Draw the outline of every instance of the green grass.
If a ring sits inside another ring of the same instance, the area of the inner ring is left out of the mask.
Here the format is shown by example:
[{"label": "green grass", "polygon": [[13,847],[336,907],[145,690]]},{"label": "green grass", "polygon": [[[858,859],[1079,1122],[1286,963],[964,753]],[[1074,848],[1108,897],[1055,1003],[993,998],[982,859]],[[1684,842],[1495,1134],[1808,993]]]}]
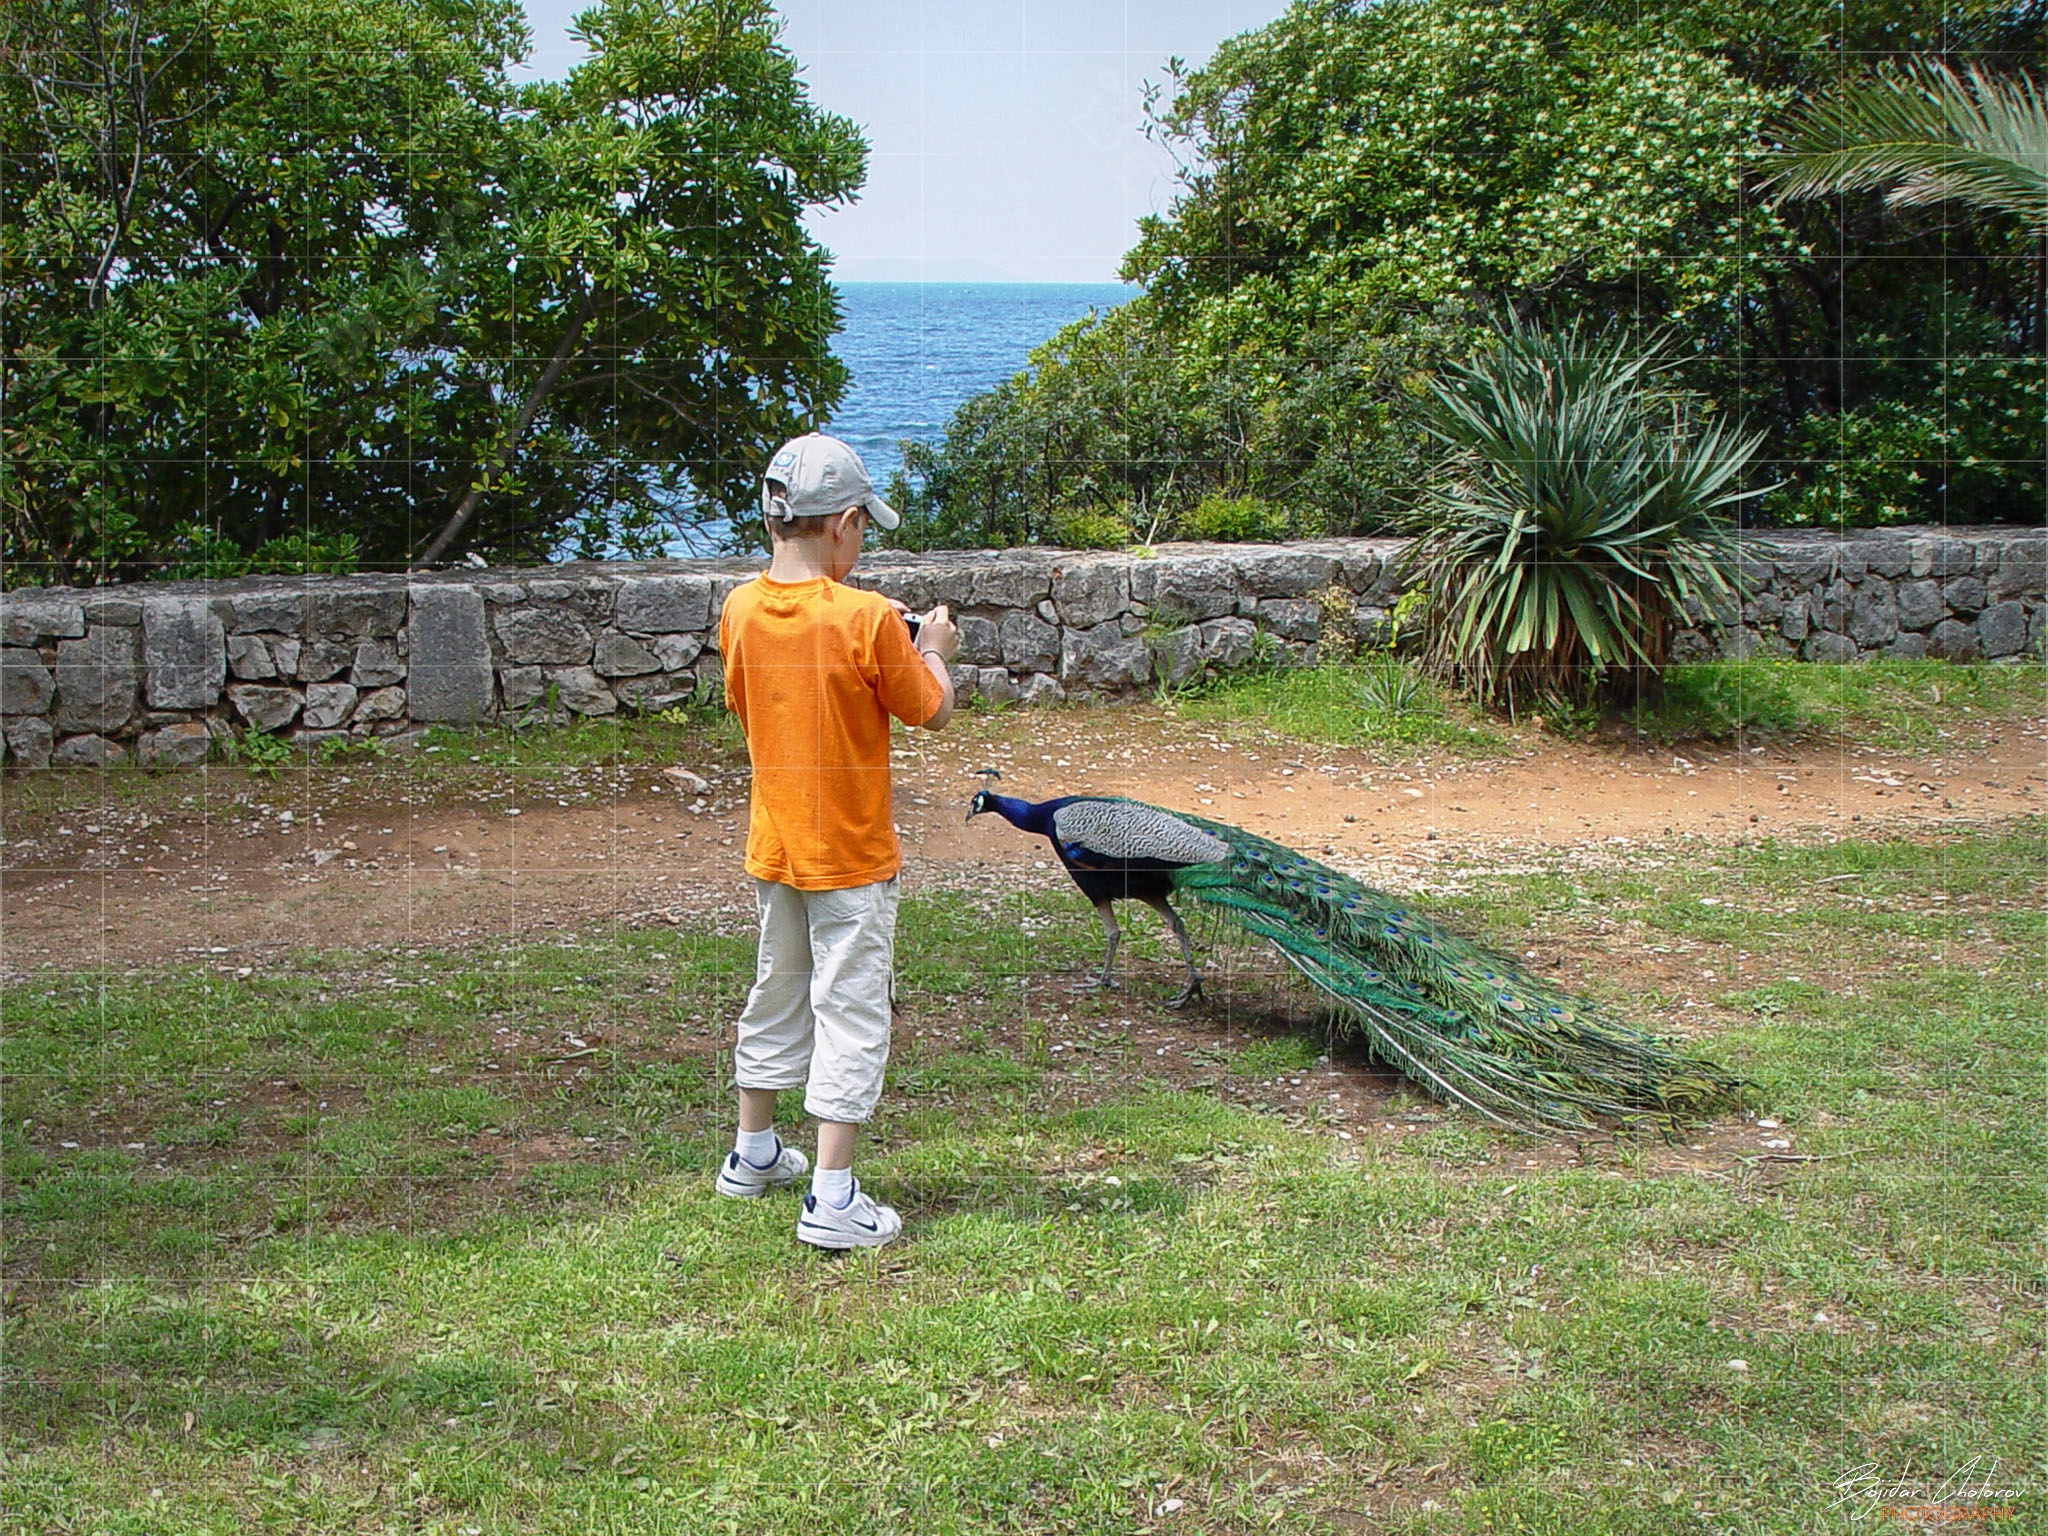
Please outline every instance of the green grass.
[{"label": "green grass", "polygon": [[1333,745],[1367,747],[1382,745],[1447,749],[1472,758],[1499,755],[1509,750],[1507,741],[1459,702],[1397,660],[1378,659],[1361,663],[1247,672],[1224,677],[1176,696],[1171,707],[1184,718],[1221,723],[1253,723],[1302,740]]},{"label": "green grass", "polygon": [[1986,835],[1804,847],[1671,844],[1614,869],[1569,865],[1483,881],[1435,907],[1498,945],[1560,951],[1577,985],[1718,1055],[1754,1079],[1777,1132],[1727,1122],[1700,1144],[1531,1142],[1415,1100],[1322,1131],[1232,1101],[1247,1079],[1311,1069],[1321,1043],[1265,1029],[1197,1074],[1172,1075],[1130,1027],[1163,1026],[1168,947],[1134,923],[1141,976],[1122,997],[1075,1000],[1062,984],[1095,956],[1092,920],[1071,896],[967,894],[906,902],[900,960],[905,1019],[862,1177],[909,1218],[900,1247],[834,1262],[795,1246],[793,1201],[720,1202],[708,1182],[727,1129],[727,1029],[752,961],[746,939],[650,932],[495,950],[307,954],[286,973],[10,980],[5,998],[1,1531],[460,1532],[1807,1532],[1890,1527],[1830,1506],[1853,1467],[1932,1478],[1981,1456],[2026,1490],[2010,1531],[2044,1520],[2042,1349],[2044,826]]},{"label": "green grass", "polygon": [[1726,738],[1737,734],[1855,736],[1859,742],[1893,750],[1928,750],[1993,723],[2048,715],[2048,678],[2038,662],[1998,665],[1961,665],[1937,661],[1881,660],[1838,666],[1756,658],[1672,666],[1665,672],[1663,697],[1655,706],[1638,712],[1637,725],[1661,739]]}]

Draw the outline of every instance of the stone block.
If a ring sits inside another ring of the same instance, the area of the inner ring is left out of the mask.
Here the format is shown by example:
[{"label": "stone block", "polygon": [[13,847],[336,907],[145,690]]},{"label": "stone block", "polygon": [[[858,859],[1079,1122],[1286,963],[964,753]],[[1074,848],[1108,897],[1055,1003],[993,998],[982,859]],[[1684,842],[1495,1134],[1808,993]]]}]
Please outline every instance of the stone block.
[{"label": "stone block", "polygon": [[406,687],[410,718],[418,722],[471,724],[489,717],[493,711],[494,668],[485,622],[483,597],[471,586],[451,585],[422,585],[413,591],[409,628],[409,667]]},{"label": "stone block", "polygon": [[714,652],[709,652],[700,657],[694,669],[698,682],[700,697],[713,702],[723,702],[725,694],[725,673],[722,659]]},{"label": "stone block", "polygon": [[2033,540],[2011,540],[2005,547],[1996,570],[1987,581],[1987,596],[1993,602],[2022,597],[2040,597],[2048,585],[2048,542]]},{"label": "stone block", "polygon": [[406,716],[407,694],[405,687],[388,686],[360,693],[352,720],[357,725],[402,719]]},{"label": "stone block", "polygon": [[1923,573],[1918,569],[1919,559],[1914,559],[1912,574],[1944,578],[1968,574],[1974,567],[1976,550],[1968,541],[1949,538],[1938,538],[1928,542],[1926,554],[1928,569]]},{"label": "stone block", "polygon": [[1955,661],[1975,660],[1980,656],[1981,644],[1975,624],[1964,623],[1954,619],[1945,619],[1933,627],[1927,638],[1927,654],[1936,659]]},{"label": "stone block", "polygon": [[227,672],[235,679],[241,681],[263,681],[275,679],[280,675],[269,644],[261,635],[231,634],[226,637],[225,645]]},{"label": "stone block", "polygon": [[690,703],[696,696],[696,680],[688,676],[665,676],[655,674],[622,678],[614,686],[619,703],[643,714],[649,714]]},{"label": "stone block", "polygon": [[1060,656],[1060,633],[1055,627],[1027,613],[1013,612],[1004,617],[999,627],[1000,653],[1004,666],[1013,671],[1029,672],[1048,671],[1058,664]]},{"label": "stone block", "polygon": [[140,598],[119,593],[102,591],[89,594],[81,598],[80,603],[87,625],[102,624],[136,627],[142,623],[142,606]]},{"label": "stone block", "polygon": [[274,734],[291,723],[301,708],[302,700],[298,690],[288,687],[252,683],[230,685],[226,692],[235,711],[251,729]]},{"label": "stone block", "polygon": [[155,708],[206,709],[217,703],[226,680],[226,660],[223,625],[206,599],[197,597],[154,597],[143,600],[142,651],[148,703]]},{"label": "stone block", "polygon": [[1253,655],[1257,632],[1255,625],[1243,618],[1227,617],[1207,621],[1198,626],[1201,639],[1202,654],[1206,660],[1225,670],[1240,666]]},{"label": "stone block", "polygon": [[1924,631],[1940,621],[1948,613],[1939,582],[1929,579],[1901,582],[1896,589],[1896,610],[1899,627],[1906,630]]},{"label": "stone block", "polygon": [[47,720],[39,717],[7,720],[4,730],[4,739],[10,760],[17,766],[25,768],[46,768],[50,766],[55,733]]},{"label": "stone block", "polygon": [[1784,639],[1795,644],[1803,642],[1807,636],[1811,627],[1810,599],[1803,593],[1795,593],[1786,599],[1779,623],[1779,632]]},{"label": "stone block", "polygon": [[1674,632],[1670,641],[1669,660],[1674,663],[1690,663],[1711,659],[1715,653],[1715,649],[1705,633],[1695,628],[1683,628]]},{"label": "stone block", "polygon": [[[396,636],[407,620],[410,607],[408,589],[400,582],[376,586],[362,584],[362,578],[354,578],[345,586],[337,584],[315,588],[307,596],[308,631],[333,641],[354,642],[366,638],[388,638]],[[421,585],[417,593],[447,589],[434,585]]]},{"label": "stone block", "polygon": [[1168,687],[1179,687],[1200,677],[1206,665],[1200,626],[1190,625],[1169,632],[1151,641],[1154,675]]},{"label": "stone block", "polygon": [[487,602],[496,605],[520,603],[526,599],[526,588],[518,582],[483,582],[478,588]]},{"label": "stone block", "polygon": [[1326,555],[1284,548],[1248,548],[1238,551],[1234,559],[1238,582],[1242,588],[1262,597],[1283,598],[1304,596],[1328,586],[1337,572],[1335,563]]},{"label": "stone block", "polygon": [[650,646],[659,665],[665,671],[678,672],[688,667],[704,649],[705,637],[700,633],[655,635]]},{"label": "stone block", "polygon": [[1914,660],[1923,659],[1927,653],[1927,636],[1923,633],[1903,631],[1887,649],[1887,654],[1895,658]]},{"label": "stone block", "polygon": [[1899,633],[1899,619],[1893,587],[1888,581],[1867,580],[1855,593],[1848,622],[1848,635],[1860,649],[1866,650],[1888,646]]},{"label": "stone block", "polygon": [[79,600],[26,589],[0,594],[0,640],[9,645],[30,646],[48,640],[83,638],[88,626]]},{"label": "stone block", "polygon": [[321,683],[308,685],[305,691],[302,724],[310,730],[328,730],[344,725],[349,719],[358,699],[358,689],[350,683]]},{"label": "stone block", "polygon": [[[339,676],[353,664],[354,649],[349,643],[324,640],[301,643],[297,655],[297,665],[291,672],[302,682],[326,681]],[[274,653],[281,655],[282,646],[274,648]]]},{"label": "stone block", "polygon": [[365,640],[356,647],[350,670],[350,682],[360,689],[377,688],[403,682],[407,671],[396,645],[389,640]]},{"label": "stone block", "polygon": [[544,668],[547,681],[554,688],[557,701],[561,706],[578,715],[601,716],[616,713],[617,698],[589,666]]},{"label": "stone block", "polygon": [[1186,622],[1211,619],[1232,613],[1236,608],[1239,595],[1236,572],[1229,561],[1211,557],[1167,557],[1150,564],[1151,590],[1147,595],[1155,617]]},{"label": "stone block", "polygon": [[1375,550],[1344,551],[1333,557],[1335,569],[1332,578],[1356,594],[1362,594],[1371,589],[1381,578],[1384,567],[1383,557]]},{"label": "stone block", "polygon": [[594,669],[600,676],[613,677],[638,676],[662,670],[662,664],[652,650],[633,637],[611,630],[600,632],[595,644]]},{"label": "stone block", "polygon": [[1886,537],[1872,540],[1863,547],[1868,572],[1891,581],[1910,574],[1911,548],[1907,541],[1896,538]]},{"label": "stone block", "polygon": [[187,767],[204,765],[211,750],[212,734],[203,722],[189,721],[168,725],[142,735],[137,742],[137,758],[142,764]]},{"label": "stone block", "polygon": [[980,696],[994,703],[1014,703],[1019,697],[1019,690],[1015,681],[1007,670],[998,666],[978,667],[977,690]]},{"label": "stone block", "polygon": [[1051,599],[1062,622],[1071,627],[1090,627],[1121,616],[1129,610],[1131,597],[1127,564],[1121,560],[1101,559],[1070,564],[1059,569],[1052,579]]},{"label": "stone block", "polygon": [[1049,595],[1052,580],[1049,566],[1013,558],[986,563],[975,572],[971,599],[975,606],[1016,609],[1028,608]]},{"label": "stone block", "polygon": [[712,579],[692,574],[628,579],[618,585],[612,622],[621,630],[641,635],[701,631],[709,625],[711,612]]},{"label": "stone block", "polygon": [[1744,605],[1743,617],[1746,623],[1768,627],[1776,626],[1782,615],[1784,606],[1782,598],[1773,591],[1760,591]]},{"label": "stone block", "polygon": [[1320,639],[1323,613],[1320,603],[1306,598],[1268,598],[1259,603],[1256,617],[1261,626],[1289,641],[1312,643]]},{"label": "stone block", "polygon": [[1050,673],[1034,673],[1022,680],[1018,688],[1018,699],[1021,704],[1027,706],[1051,705],[1063,702],[1066,696],[1065,689]]},{"label": "stone block", "polygon": [[55,680],[38,651],[30,647],[0,647],[0,715],[41,715],[47,713],[55,693]]},{"label": "stone block", "polygon": [[1966,576],[1948,580],[1943,586],[1943,597],[1949,609],[1956,614],[1966,616],[1978,614],[1987,604],[1987,587],[1983,580],[1974,576]]},{"label": "stone block", "polygon": [[499,674],[499,685],[504,707],[509,711],[525,710],[543,699],[546,691],[546,680],[541,668],[535,666],[503,668]]},{"label": "stone block", "polygon": [[2014,600],[1990,605],[1978,616],[1976,626],[1982,654],[1991,659],[2017,655],[2026,649],[2027,625],[2021,602]]},{"label": "stone block", "polygon": [[102,626],[89,629],[83,638],[58,641],[54,672],[56,688],[52,725],[59,734],[114,733],[126,726],[137,709],[139,686],[139,634],[134,628]]},{"label": "stone block", "polygon": [[129,759],[123,747],[101,735],[89,733],[66,738],[58,743],[50,759],[50,765],[57,768],[80,767],[104,768],[121,765]]},{"label": "stone block", "polygon": [[953,685],[956,703],[963,704],[978,693],[979,669],[973,666],[955,662],[947,668]]},{"label": "stone block", "polygon": [[1119,624],[1108,622],[1089,629],[1066,629],[1062,641],[1059,677],[1063,684],[1116,691],[1145,685],[1151,676],[1150,650],[1141,638],[1124,635]]},{"label": "stone block", "polygon": [[985,617],[969,615],[956,620],[959,637],[958,655],[961,660],[983,667],[996,666],[1002,659],[1002,649],[999,630],[995,622]]},{"label": "stone block", "polygon": [[297,635],[304,631],[308,604],[304,592],[296,589],[267,588],[231,593],[218,602],[226,607],[228,628],[235,633],[274,632]]},{"label": "stone block", "polygon": [[1846,635],[1824,631],[1811,634],[1805,642],[1802,652],[1805,661],[1821,663],[1842,663],[1854,661],[1858,654],[1855,644]]},{"label": "stone block", "polygon": [[594,643],[592,633],[584,620],[574,613],[562,608],[513,608],[498,611],[493,622],[507,659],[518,664],[562,665],[573,666],[587,665],[592,659]]}]

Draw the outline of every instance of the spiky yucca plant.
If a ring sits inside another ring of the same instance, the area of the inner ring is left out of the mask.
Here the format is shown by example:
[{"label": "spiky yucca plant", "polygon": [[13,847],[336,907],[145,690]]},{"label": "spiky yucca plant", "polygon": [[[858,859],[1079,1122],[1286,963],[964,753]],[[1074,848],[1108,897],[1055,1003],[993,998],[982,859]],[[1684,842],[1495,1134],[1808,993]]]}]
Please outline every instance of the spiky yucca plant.
[{"label": "spiky yucca plant", "polygon": [[1787,148],[1765,162],[1773,171],[1765,183],[1787,199],[1888,187],[1886,203],[1899,208],[1953,201],[1982,210],[2018,215],[2035,236],[2048,236],[2048,93],[2026,76],[1990,74],[1974,66],[1961,72],[1940,61],[1887,67],[1808,104],[1787,124]]},{"label": "spiky yucca plant", "polygon": [[1688,601],[1719,612],[1740,599],[1735,538],[1724,511],[1760,491],[1742,483],[1761,440],[1715,417],[1700,423],[1683,395],[1662,382],[1673,362],[1661,341],[1574,326],[1554,332],[1511,319],[1481,353],[1439,374],[1421,407],[1424,426],[1447,452],[1440,478],[1416,508],[1410,570],[1430,596],[1424,649],[1432,666],[1485,702],[1510,709],[1547,697],[1582,706],[1601,692],[1625,699],[1637,696],[1657,673]]}]

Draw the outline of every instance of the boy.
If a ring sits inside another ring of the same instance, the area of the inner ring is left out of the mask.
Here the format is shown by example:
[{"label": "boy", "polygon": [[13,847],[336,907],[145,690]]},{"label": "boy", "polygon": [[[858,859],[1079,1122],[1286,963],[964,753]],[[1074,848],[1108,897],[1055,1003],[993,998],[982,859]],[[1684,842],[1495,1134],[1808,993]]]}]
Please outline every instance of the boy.
[{"label": "boy", "polygon": [[899,515],[877,496],[858,454],[836,439],[812,433],[783,445],[769,463],[761,498],[773,549],[768,571],[730,593],[719,628],[728,704],[742,724],[754,770],[745,866],[755,880],[760,922],[756,980],[737,1024],[738,1134],[715,1182],[720,1194],[744,1199],[794,1182],[809,1166],[801,1152],[782,1146],[772,1124],[776,1090],[805,1086],[805,1109],[819,1121],[818,1163],[798,1221],[798,1240],[827,1250],[880,1245],[900,1234],[900,1217],[862,1192],[850,1169],[856,1134],[879,1100],[890,1041],[893,946],[901,856],[891,814],[889,718],[935,730],[948,723],[955,699],[948,665],[957,648],[956,630],[943,604],[924,617],[914,639],[900,604],[841,584],[856,563],[867,526],[895,529]]}]

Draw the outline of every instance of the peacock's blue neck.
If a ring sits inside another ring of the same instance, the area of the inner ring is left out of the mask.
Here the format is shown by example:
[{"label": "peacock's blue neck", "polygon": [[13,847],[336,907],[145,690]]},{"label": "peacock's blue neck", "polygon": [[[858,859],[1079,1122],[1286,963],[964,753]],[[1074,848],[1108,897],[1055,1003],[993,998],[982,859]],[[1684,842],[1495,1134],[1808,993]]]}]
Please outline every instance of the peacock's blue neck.
[{"label": "peacock's blue neck", "polygon": [[1036,804],[1017,798],[991,793],[987,797],[989,807],[1018,829],[1049,837],[1053,835],[1052,813],[1066,800],[1051,800]]}]

